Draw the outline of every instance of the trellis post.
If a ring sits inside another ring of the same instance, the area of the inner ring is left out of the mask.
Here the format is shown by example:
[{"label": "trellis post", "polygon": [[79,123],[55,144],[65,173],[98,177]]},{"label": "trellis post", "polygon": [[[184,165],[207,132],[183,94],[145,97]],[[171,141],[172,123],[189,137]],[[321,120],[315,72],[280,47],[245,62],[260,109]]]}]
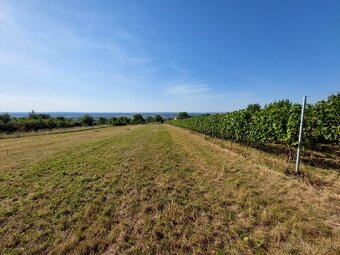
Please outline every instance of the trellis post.
[{"label": "trellis post", "polygon": [[300,155],[300,154],[302,138],[303,128],[303,123],[304,117],[305,107],[307,96],[305,96],[304,95],[303,100],[301,115],[300,126],[299,133],[298,146],[296,160],[295,170],[295,174],[299,174]]}]

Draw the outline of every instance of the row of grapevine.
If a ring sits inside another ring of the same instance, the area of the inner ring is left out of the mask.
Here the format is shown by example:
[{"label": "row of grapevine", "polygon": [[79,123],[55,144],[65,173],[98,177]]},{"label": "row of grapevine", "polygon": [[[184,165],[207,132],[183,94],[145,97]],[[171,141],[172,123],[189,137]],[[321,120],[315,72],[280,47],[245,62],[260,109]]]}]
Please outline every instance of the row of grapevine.
[{"label": "row of grapevine", "polygon": [[[257,108],[252,107],[224,114],[210,114],[179,120],[170,120],[168,123],[193,130],[202,133],[215,137],[241,142],[254,145],[261,145],[271,143],[277,143],[293,145],[297,142],[301,110],[301,105],[292,103],[288,100],[283,100],[266,105],[264,108],[257,107]],[[306,109],[304,129],[304,137],[305,145],[313,146],[319,143],[340,143],[340,94],[330,96],[327,101],[320,101],[313,105],[307,104]]]}]

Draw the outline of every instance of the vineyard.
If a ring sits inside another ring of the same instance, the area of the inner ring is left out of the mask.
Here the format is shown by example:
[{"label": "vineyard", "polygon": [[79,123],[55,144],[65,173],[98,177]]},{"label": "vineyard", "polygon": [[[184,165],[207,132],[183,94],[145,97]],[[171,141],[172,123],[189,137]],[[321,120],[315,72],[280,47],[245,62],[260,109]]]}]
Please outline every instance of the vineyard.
[{"label": "vineyard", "polygon": [[[245,109],[240,110],[224,114],[210,114],[184,119],[171,120],[167,123],[186,128],[215,137],[243,143],[254,146],[260,146],[271,143],[277,143],[289,146],[295,145],[298,141],[298,137],[301,109],[301,105],[292,103],[288,100],[282,100],[277,102],[271,103],[261,108],[258,104],[250,105]],[[303,132],[304,146],[309,147],[313,147],[318,144],[339,143],[340,135],[340,94],[330,96],[326,101],[320,101],[312,105],[308,104],[306,107]]]}]

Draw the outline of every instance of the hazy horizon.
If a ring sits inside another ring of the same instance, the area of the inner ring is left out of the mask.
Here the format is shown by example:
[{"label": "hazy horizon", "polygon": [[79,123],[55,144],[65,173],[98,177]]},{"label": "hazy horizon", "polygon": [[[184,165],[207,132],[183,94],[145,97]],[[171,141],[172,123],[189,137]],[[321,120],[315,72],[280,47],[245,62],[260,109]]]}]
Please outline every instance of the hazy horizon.
[{"label": "hazy horizon", "polygon": [[[52,117],[64,117],[68,119],[80,119],[85,115],[89,115],[93,117],[94,119],[98,119],[101,117],[107,118],[108,119],[114,117],[120,117],[125,116],[131,118],[136,114],[140,114],[145,118],[149,117],[150,116],[160,115],[163,119],[173,118],[177,116],[179,112],[35,112],[37,113],[41,113],[50,115]],[[7,112],[12,116],[10,117],[21,118],[28,117],[29,113],[30,112]],[[188,114],[192,116],[196,116],[208,113],[206,112],[189,112]]]}]

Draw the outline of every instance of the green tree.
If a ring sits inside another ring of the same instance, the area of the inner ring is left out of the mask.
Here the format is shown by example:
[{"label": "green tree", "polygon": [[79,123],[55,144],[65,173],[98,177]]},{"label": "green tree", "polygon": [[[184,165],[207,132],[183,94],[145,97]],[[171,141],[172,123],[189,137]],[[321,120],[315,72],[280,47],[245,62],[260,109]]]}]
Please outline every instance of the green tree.
[{"label": "green tree", "polygon": [[190,118],[190,115],[186,112],[181,112],[177,115],[177,119],[181,120],[182,119],[186,119]]},{"label": "green tree", "polygon": [[94,118],[91,116],[87,114],[83,116],[81,120],[81,121],[83,124],[84,125],[88,126],[92,126],[94,122]]},{"label": "green tree", "polygon": [[115,117],[111,117],[108,121],[109,124],[115,126],[116,126],[117,118]]},{"label": "green tree", "polygon": [[2,113],[4,114],[0,114],[0,122],[4,123],[5,124],[9,123],[11,119],[11,117],[9,113]]},{"label": "green tree", "polygon": [[98,124],[103,125],[105,125],[107,123],[107,119],[103,117],[100,117],[98,120]]},{"label": "green tree", "polygon": [[254,113],[261,110],[261,108],[260,104],[256,103],[257,104],[249,104],[246,109],[248,111]]},{"label": "green tree", "polygon": [[52,117],[48,114],[42,114],[44,113],[40,114],[37,113],[33,110],[28,114],[28,118],[31,119],[49,119]]},{"label": "green tree", "polygon": [[131,123],[131,119],[125,116],[123,116],[119,117],[116,121],[115,126],[122,126],[127,125]]},{"label": "green tree", "polygon": [[145,120],[141,114],[136,114],[134,115],[133,116],[133,124],[141,124],[145,122]]},{"label": "green tree", "polygon": [[67,119],[65,117],[59,116],[55,118],[57,119],[56,120],[60,121],[64,121]]},{"label": "green tree", "polygon": [[29,113],[28,114],[28,118],[31,119],[38,119],[39,117],[37,113],[33,110]]},{"label": "green tree", "polygon": [[43,119],[49,119],[52,117],[48,114],[38,114],[38,118]]},{"label": "green tree", "polygon": [[156,121],[155,120],[153,116],[148,116],[146,120],[147,123],[151,123]]},{"label": "green tree", "polygon": [[157,122],[163,123],[163,119],[160,115],[156,115],[154,118],[154,121]]}]

